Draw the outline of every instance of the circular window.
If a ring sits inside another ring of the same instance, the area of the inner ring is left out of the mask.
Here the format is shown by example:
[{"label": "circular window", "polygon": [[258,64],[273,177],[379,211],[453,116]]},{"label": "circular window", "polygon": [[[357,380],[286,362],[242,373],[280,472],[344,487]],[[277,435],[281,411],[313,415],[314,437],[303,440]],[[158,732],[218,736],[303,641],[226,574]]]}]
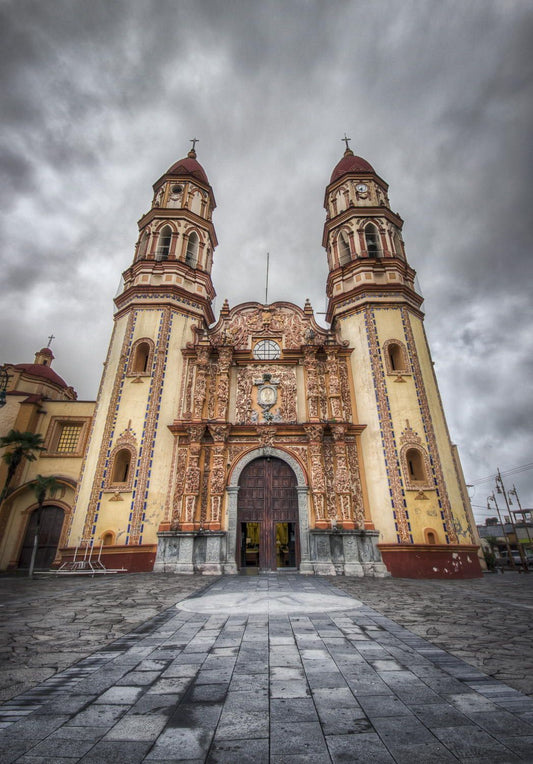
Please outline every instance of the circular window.
[{"label": "circular window", "polygon": [[178,185],[174,185],[171,190],[173,194],[177,194],[181,193],[183,189],[182,186]]},{"label": "circular window", "polygon": [[264,340],[257,343],[254,347],[253,354],[256,359],[267,360],[273,360],[279,358],[280,354],[280,347],[278,343],[272,340]]}]

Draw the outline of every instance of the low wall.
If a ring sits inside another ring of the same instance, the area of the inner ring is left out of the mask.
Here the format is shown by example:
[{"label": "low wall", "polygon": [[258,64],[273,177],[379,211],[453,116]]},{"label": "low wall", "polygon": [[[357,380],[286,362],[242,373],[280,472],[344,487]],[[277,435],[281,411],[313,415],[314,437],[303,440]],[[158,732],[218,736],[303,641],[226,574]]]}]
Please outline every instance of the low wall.
[{"label": "low wall", "polygon": [[462,579],[482,577],[482,572],[477,554],[478,547],[473,545],[401,545],[377,544],[384,562],[393,577],[404,578]]},{"label": "low wall", "polygon": [[[120,546],[113,546],[103,547],[101,553],[100,560],[107,569],[120,569],[124,568],[129,572],[148,572],[153,570],[156,557],[157,545],[148,545],[132,546],[122,545]],[[60,550],[61,558],[61,564],[74,561],[75,548],[65,548]],[[91,561],[96,562],[99,552],[99,548],[94,548],[92,552]],[[82,560],[84,556],[84,549],[78,549],[76,559],[78,561]],[[85,559],[90,559],[87,554]]]}]

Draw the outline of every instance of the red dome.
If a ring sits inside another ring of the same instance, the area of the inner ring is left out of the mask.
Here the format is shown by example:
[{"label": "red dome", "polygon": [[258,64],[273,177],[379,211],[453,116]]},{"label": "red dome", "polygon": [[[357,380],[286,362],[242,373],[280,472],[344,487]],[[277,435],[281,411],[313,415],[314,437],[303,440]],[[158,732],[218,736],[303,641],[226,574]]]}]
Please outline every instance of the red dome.
[{"label": "red dome", "polygon": [[23,371],[31,376],[41,378],[49,382],[57,385],[63,388],[67,387],[66,382],[49,366],[42,364],[23,364],[15,364],[14,368],[18,370]]},{"label": "red dome", "polygon": [[209,182],[207,176],[203,168],[196,159],[196,154],[194,151],[190,151],[187,157],[179,160],[173,165],[169,169],[166,174],[180,177],[185,176],[192,176],[209,186]]},{"label": "red dome", "polygon": [[330,180],[331,184],[343,176],[349,173],[374,173],[373,167],[364,159],[358,156],[354,155],[352,151],[348,149],[345,153],[343,157],[336,166],[333,171]]}]

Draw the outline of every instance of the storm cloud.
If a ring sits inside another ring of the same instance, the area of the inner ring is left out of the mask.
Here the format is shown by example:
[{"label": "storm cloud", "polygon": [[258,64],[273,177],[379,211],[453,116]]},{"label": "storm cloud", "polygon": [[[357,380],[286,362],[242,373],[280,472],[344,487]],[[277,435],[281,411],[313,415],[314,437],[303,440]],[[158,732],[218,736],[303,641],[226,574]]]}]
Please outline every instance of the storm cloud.
[{"label": "storm cloud", "polygon": [[[218,203],[214,221],[219,241],[213,274],[218,304],[264,299],[266,252],[270,253],[269,301],[286,299],[301,305],[308,296],[317,314],[325,310],[326,257],[321,245],[324,189],[345,145],[340,141],[346,130],[355,153],[365,157],[390,185],[391,206],[403,216],[408,259],[417,271],[425,299],[426,325],[453,442],[459,445],[467,482],[532,461],[532,399],[533,320],[530,230],[532,155],[533,7],[518,0],[426,0],[236,1],[104,0],[14,0],[0,3],[2,90],[1,186],[2,361],[28,362],[53,332],[56,370],[86,398],[95,398],[111,329],[113,300],[122,271],[131,263],[139,219],[151,203],[151,184],[199,138],[198,158],[207,172]],[[533,470],[514,477],[524,506],[533,503]],[[473,503],[483,505],[491,483],[477,485]]]}]

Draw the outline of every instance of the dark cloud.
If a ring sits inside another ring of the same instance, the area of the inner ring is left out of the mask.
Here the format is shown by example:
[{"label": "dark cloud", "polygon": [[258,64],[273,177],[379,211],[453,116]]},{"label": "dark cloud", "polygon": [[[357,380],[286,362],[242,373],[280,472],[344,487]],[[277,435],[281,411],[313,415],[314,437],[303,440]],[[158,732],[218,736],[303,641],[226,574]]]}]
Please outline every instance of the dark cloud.
[{"label": "dark cloud", "polygon": [[[347,130],[354,146],[390,184],[391,205],[404,217],[408,258],[417,270],[426,301],[428,333],[453,440],[459,444],[468,481],[531,460],[531,247],[529,241],[533,59],[531,52],[533,10],[518,0],[465,3],[461,0],[324,2],[176,0],[56,0],[52,3],[16,0],[0,4],[3,136],[0,143],[3,300],[0,315],[3,327],[2,358],[26,362],[53,330],[58,370],[87,397],[94,397],[111,328],[112,302],[122,272],[129,264],[137,236],[136,221],[150,205],[152,183],[199,137],[199,157],[212,183],[219,206],[214,216],[219,242],[213,275],[218,301],[264,300],[266,252],[270,252],[270,299],[311,300],[316,312],[325,309],[326,260],[321,246],[324,188],[342,152],[341,135]],[[525,503],[533,500],[533,472],[521,475]]]}]

